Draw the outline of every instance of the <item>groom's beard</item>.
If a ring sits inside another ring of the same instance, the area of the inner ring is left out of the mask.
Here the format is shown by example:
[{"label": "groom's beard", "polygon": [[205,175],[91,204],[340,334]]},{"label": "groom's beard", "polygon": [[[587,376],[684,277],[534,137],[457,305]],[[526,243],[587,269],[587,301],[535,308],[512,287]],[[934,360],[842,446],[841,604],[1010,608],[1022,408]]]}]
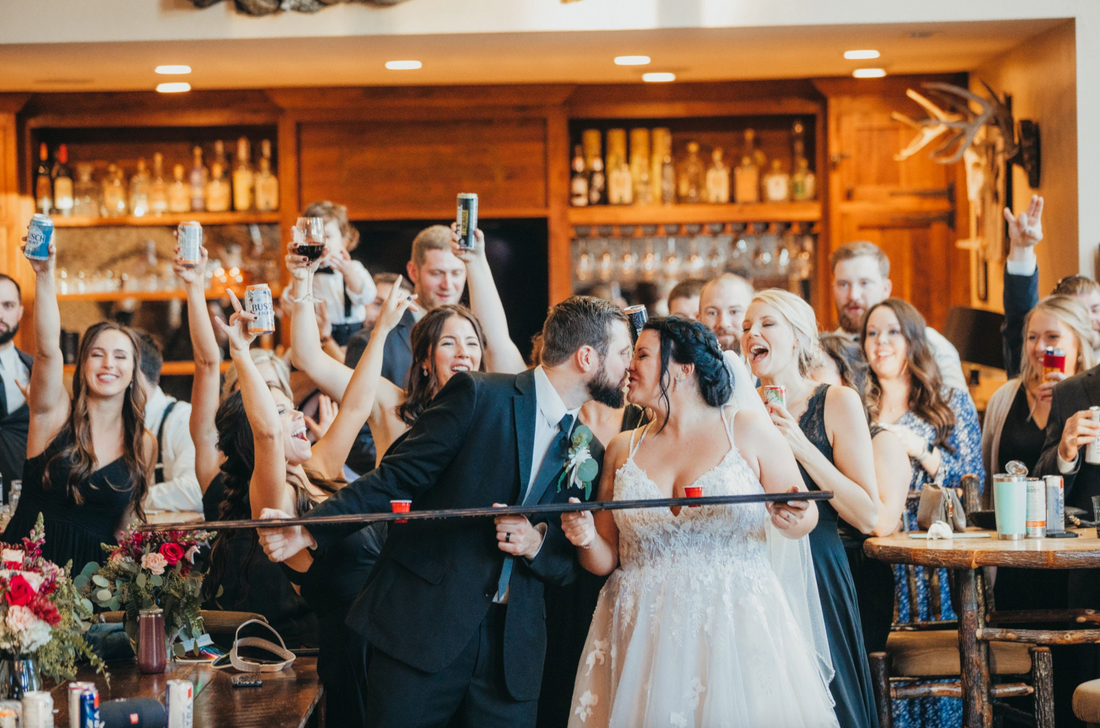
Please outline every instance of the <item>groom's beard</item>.
[{"label": "groom's beard", "polygon": [[593,400],[612,409],[619,409],[625,406],[625,398],[621,383],[616,383],[609,380],[605,366],[602,362],[601,367],[587,384],[587,391]]},{"label": "groom's beard", "polygon": [[5,328],[0,329],[0,346],[6,345],[8,343],[13,339],[18,332],[19,328],[19,323],[18,321],[11,329]]}]

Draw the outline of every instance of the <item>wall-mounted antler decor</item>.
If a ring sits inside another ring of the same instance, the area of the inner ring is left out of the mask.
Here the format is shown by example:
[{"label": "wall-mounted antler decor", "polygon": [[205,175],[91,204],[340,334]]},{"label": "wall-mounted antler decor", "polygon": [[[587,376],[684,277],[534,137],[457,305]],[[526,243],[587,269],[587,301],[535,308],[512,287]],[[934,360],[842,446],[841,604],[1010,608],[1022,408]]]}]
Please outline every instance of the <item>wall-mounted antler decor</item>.
[{"label": "wall-mounted antler decor", "polygon": [[[262,16],[285,11],[292,11],[306,13],[314,13],[328,6],[348,2],[355,2],[377,7],[385,7],[394,6],[402,3],[407,0],[232,0],[235,7],[241,13],[254,16]],[[198,8],[205,8],[218,4],[224,0],[189,0]]]}]

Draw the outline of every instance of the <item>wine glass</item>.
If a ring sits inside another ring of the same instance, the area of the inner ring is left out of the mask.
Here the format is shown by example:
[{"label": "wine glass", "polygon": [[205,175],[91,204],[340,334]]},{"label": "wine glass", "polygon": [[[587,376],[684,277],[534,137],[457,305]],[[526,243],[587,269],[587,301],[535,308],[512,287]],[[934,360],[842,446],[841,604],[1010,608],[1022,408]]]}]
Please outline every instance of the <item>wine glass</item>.
[{"label": "wine glass", "polygon": [[[293,230],[293,236],[296,254],[305,256],[311,265],[321,258],[325,249],[325,226],[324,219],[319,217],[299,217]],[[313,282],[311,276],[307,294],[300,300],[304,302],[315,303],[319,300],[313,296]]]}]

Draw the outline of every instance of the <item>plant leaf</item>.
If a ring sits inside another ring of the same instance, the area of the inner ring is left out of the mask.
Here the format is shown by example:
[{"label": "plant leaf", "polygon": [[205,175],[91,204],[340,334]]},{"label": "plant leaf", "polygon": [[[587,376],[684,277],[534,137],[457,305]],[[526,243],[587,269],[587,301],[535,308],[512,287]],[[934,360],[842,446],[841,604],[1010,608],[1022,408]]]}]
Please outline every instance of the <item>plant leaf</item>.
[{"label": "plant leaf", "polygon": [[135,582],[138,587],[145,587],[147,580],[147,576],[144,572],[140,572],[136,577]]},{"label": "plant leaf", "polygon": [[109,601],[112,597],[110,590],[106,589],[101,589],[96,593],[96,597],[101,603]]},{"label": "plant leaf", "polygon": [[91,580],[97,585],[105,588],[110,586],[110,582],[105,578],[97,573],[96,575],[92,576]]}]

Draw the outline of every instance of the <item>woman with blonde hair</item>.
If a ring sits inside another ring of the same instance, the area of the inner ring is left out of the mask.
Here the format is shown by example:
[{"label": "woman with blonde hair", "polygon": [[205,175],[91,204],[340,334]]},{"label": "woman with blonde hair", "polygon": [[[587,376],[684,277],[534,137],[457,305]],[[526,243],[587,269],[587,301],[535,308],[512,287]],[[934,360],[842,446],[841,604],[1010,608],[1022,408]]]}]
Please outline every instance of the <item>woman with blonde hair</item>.
[{"label": "woman with blonde hair", "polygon": [[786,291],[772,289],[756,292],[744,318],[741,347],[761,385],[785,387],[785,402],[764,399],[772,420],[792,449],[807,489],[833,492],[833,500],[819,504],[818,523],[808,536],[835,676],[830,684],[839,725],[849,728],[876,726],[877,720],[856,592],[845,551],[837,527],[840,518],[867,534],[877,525],[879,509],[873,449],[866,415],[859,395],[849,387],[818,384],[807,376],[817,367],[819,354],[817,322],[812,308],[804,300]]}]

